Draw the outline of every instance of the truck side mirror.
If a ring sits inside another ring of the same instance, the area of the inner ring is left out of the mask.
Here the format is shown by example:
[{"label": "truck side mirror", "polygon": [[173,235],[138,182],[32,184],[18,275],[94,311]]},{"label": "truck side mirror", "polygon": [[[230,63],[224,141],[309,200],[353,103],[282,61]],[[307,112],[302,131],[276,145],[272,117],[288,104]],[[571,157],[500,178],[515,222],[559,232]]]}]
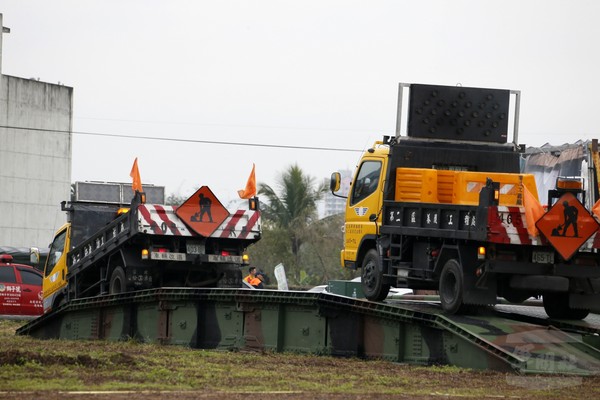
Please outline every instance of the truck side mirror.
[{"label": "truck side mirror", "polygon": [[36,247],[31,247],[30,250],[30,263],[35,265],[39,264],[40,260],[40,253],[38,248]]},{"label": "truck side mirror", "polygon": [[332,193],[339,191],[341,184],[341,175],[339,172],[335,172],[331,174],[330,183],[330,189]]}]

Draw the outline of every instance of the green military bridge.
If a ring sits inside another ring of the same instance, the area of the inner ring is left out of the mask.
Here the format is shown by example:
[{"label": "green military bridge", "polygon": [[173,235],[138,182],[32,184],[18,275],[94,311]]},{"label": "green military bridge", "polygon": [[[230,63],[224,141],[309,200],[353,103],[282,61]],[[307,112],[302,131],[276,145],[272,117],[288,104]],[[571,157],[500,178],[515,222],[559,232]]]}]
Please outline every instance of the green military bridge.
[{"label": "green military bridge", "polygon": [[515,308],[499,306],[483,310],[476,315],[445,315],[437,304],[421,301],[389,300],[379,303],[328,293],[239,289],[160,288],[149,290],[74,300],[54,311],[31,321],[18,329],[17,333],[43,339],[92,340],[96,339],[113,341],[134,339],[142,342],[186,346],[205,349],[239,349],[385,359],[395,362],[426,365],[436,364],[514,372],[587,375],[600,373],[600,325],[590,316],[592,322],[555,320],[512,312]]}]

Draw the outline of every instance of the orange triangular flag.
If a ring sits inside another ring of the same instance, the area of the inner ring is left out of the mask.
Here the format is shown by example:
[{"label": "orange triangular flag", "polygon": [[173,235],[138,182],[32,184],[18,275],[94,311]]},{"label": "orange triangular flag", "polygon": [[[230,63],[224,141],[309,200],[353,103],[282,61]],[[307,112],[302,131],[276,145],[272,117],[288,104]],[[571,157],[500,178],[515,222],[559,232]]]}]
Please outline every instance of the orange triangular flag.
[{"label": "orange triangular flag", "polygon": [[256,185],[255,170],[255,166],[253,163],[253,167],[250,175],[247,182],[246,186],[244,190],[238,190],[238,195],[243,199],[249,199],[256,195]]},{"label": "orange triangular flag", "polygon": [[600,218],[600,199],[593,205],[592,209],[592,213],[598,218]]},{"label": "orange triangular flag", "polygon": [[135,191],[143,192],[141,180],[139,170],[138,168],[137,157],[136,157],[134,162],[130,173],[130,177],[133,179],[132,184],[132,189],[135,193]]},{"label": "orange triangular flag", "polygon": [[536,222],[543,216],[545,212],[543,207],[538,200],[528,189],[525,185],[523,185],[524,191],[524,204],[527,226],[528,234],[534,237],[538,236],[538,231],[535,225]]}]

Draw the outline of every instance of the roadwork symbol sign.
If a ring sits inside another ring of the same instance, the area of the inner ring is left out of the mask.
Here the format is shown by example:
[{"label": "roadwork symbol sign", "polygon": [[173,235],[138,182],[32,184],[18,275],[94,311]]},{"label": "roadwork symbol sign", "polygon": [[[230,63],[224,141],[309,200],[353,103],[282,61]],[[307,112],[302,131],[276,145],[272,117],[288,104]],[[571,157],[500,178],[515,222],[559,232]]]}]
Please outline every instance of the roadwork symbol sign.
[{"label": "roadwork symbol sign", "polygon": [[575,252],[598,230],[600,226],[598,223],[573,194],[569,193],[565,193],[550,210],[539,219],[535,224],[538,229],[565,260],[570,259]]},{"label": "roadwork symbol sign", "polygon": [[210,236],[225,220],[230,214],[224,206],[219,201],[210,189],[206,186],[202,186],[175,211],[178,217],[195,232],[206,237]]}]

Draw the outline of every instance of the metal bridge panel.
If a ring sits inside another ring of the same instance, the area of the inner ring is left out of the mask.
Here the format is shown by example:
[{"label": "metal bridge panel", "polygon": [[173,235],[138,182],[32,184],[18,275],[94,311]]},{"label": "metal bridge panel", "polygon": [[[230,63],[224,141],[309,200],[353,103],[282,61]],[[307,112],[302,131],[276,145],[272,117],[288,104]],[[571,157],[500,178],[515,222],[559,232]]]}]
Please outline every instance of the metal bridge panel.
[{"label": "metal bridge panel", "polygon": [[197,301],[198,308],[197,347],[208,349],[231,349],[243,347],[243,313],[237,307],[237,303],[230,301]]},{"label": "metal bridge panel", "polygon": [[364,351],[364,356],[370,358],[379,358],[395,362],[401,361],[403,355],[400,354],[401,346],[401,340],[404,334],[403,324],[401,322],[388,319],[371,316],[364,316],[364,334],[363,332],[364,341],[363,345]]},{"label": "metal bridge panel", "polygon": [[403,343],[404,347],[402,352],[404,356],[401,361],[414,364],[430,365],[431,364],[445,364],[442,349],[442,331],[428,326],[410,323],[406,323],[404,330],[404,339]]},{"label": "metal bridge panel", "polygon": [[136,340],[147,343],[163,343],[163,341],[167,336],[166,318],[167,311],[159,308],[157,303],[141,303],[137,307],[135,330],[134,336]]},{"label": "metal bridge panel", "polygon": [[364,340],[364,330],[363,315],[359,313],[354,313],[346,309],[336,309],[329,306],[320,311],[327,317],[328,341],[331,354],[336,356],[353,357],[361,356],[364,352],[363,344]]},{"label": "metal bridge panel", "polygon": [[168,317],[168,344],[173,345],[181,345],[193,347],[197,347],[198,310],[196,302],[176,302],[170,311]]},{"label": "metal bridge panel", "polygon": [[103,317],[100,332],[101,339],[112,341],[119,340],[126,340],[131,337],[132,333],[131,326],[131,313],[132,307],[127,304],[119,306],[114,306],[103,309]]},{"label": "metal bridge panel", "polygon": [[284,306],[280,304],[272,304],[264,303],[259,305],[255,305],[251,308],[245,309],[244,318],[244,333],[245,347],[256,350],[266,350],[279,351],[283,348],[282,339],[284,328],[282,324],[284,320]]},{"label": "metal bridge panel", "polygon": [[[456,334],[479,348],[479,356],[472,354],[471,359],[459,351],[459,356],[448,361],[465,363],[472,365],[477,358],[481,359],[482,349],[488,360],[488,364],[492,363],[492,359],[498,360],[503,359],[514,368],[524,372],[570,374],[588,374],[592,371],[597,374],[600,370],[600,351],[583,342],[581,335],[577,334],[569,334],[552,327],[547,327],[525,322],[492,316],[448,316],[444,319],[452,320],[453,328],[448,329]],[[486,368],[500,369],[495,365],[491,365]]]},{"label": "metal bridge panel", "polygon": [[285,304],[282,326],[283,331],[280,336],[282,339],[280,349],[282,351],[312,353],[320,354],[326,351],[326,343],[325,338],[327,330],[326,319],[320,316],[316,311],[314,306],[297,306],[290,304]]},{"label": "metal bridge panel", "polygon": [[444,344],[444,353],[447,365],[455,365],[468,368],[484,370],[493,370],[507,372],[514,371],[514,368],[503,360],[490,353],[486,353],[481,347],[452,332],[445,331],[443,336]]},{"label": "metal bridge panel", "polygon": [[514,332],[507,336],[503,346],[514,350],[526,363],[526,371],[531,372],[568,374],[587,374],[591,371],[600,372],[600,360],[597,358],[599,354],[597,350],[583,344],[579,335],[569,335],[559,330],[543,328],[536,326],[520,332]]},{"label": "metal bridge panel", "polygon": [[90,340],[100,339],[99,328],[101,324],[101,315],[100,308],[92,311],[89,310],[85,311],[80,310],[67,314],[63,315],[60,326],[60,339],[79,340],[81,339]]}]

